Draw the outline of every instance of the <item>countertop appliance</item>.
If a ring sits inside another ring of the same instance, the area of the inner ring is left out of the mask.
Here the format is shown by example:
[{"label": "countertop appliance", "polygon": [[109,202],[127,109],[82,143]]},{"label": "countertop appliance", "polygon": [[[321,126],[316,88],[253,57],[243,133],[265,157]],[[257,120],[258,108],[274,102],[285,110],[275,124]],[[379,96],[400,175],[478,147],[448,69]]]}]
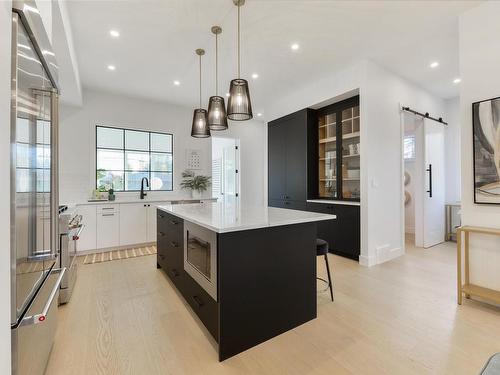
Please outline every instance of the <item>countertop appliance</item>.
[{"label": "countertop appliance", "polygon": [[59,258],[59,264],[60,268],[65,268],[66,272],[61,282],[59,296],[59,303],[62,304],[69,302],[77,277],[78,270],[77,253],[77,243],[84,228],[82,221],[82,215],[77,214],[75,207],[59,206],[59,247],[60,251]]},{"label": "countertop appliance", "polygon": [[65,274],[65,269],[59,269],[58,248],[59,241],[58,226],[58,93],[57,63],[35,1],[14,1],[12,17],[11,92],[11,213],[11,316],[12,366],[13,374],[20,375],[28,374],[33,375],[43,374],[52,348],[58,317],[58,297],[60,284]]}]

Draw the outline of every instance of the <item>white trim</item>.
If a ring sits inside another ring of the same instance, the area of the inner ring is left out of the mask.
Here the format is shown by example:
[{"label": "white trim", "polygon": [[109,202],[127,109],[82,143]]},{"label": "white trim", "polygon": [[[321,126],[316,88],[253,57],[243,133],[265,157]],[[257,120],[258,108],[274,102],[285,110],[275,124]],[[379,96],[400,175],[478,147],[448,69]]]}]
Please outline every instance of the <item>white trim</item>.
[{"label": "white trim", "polygon": [[397,247],[391,249],[388,244],[379,246],[374,251],[375,255],[366,256],[362,254],[359,258],[359,263],[363,266],[370,267],[387,262],[394,259],[404,255],[404,247]]}]

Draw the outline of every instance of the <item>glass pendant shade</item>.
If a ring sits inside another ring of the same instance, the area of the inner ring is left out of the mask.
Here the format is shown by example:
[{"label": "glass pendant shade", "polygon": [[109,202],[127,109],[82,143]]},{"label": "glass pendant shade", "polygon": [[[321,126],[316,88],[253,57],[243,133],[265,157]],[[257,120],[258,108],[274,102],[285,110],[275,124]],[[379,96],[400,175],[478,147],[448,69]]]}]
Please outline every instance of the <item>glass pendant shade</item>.
[{"label": "glass pendant shade", "polygon": [[239,79],[233,79],[230,84],[228,104],[227,107],[227,116],[230,120],[237,121],[242,121],[249,120],[253,118],[252,108],[251,103],[248,82],[244,79],[237,78]]},{"label": "glass pendant shade", "polygon": [[226,130],[228,127],[224,98],[219,96],[213,96],[209,98],[208,111],[208,125],[210,130],[218,131],[222,130]]},{"label": "glass pendant shade", "polygon": [[207,110],[199,108],[194,110],[193,117],[191,136],[197,138],[205,138],[210,137],[210,130],[208,126],[208,121]]}]

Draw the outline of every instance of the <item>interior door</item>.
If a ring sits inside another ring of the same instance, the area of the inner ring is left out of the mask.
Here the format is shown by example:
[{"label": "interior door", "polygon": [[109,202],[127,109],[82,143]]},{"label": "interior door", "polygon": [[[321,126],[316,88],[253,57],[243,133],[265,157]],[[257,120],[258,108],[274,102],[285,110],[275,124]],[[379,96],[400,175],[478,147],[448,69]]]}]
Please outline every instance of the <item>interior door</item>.
[{"label": "interior door", "polygon": [[424,184],[423,217],[423,247],[426,248],[436,245],[444,241],[445,231],[445,188],[444,151],[444,125],[437,122],[425,119],[424,122],[424,172]]},{"label": "interior door", "polygon": [[233,145],[224,148],[223,153],[223,191],[224,199],[234,199],[239,196],[238,175],[239,171],[238,160],[238,154],[239,150],[237,146]]}]

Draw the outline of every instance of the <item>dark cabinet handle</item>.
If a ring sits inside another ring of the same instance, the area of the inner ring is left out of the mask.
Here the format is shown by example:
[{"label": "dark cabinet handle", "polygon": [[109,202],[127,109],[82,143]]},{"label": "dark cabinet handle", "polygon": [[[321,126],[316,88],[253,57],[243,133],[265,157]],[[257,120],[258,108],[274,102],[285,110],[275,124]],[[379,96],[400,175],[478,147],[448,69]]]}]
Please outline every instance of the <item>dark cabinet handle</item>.
[{"label": "dark cabinet handle", "polygon": [[157,215],[161,218],[162,218],[166,217],[162,214]]},{"label": "dark cabinet handle", "polygon": [[290,205],[291,203],[288,201],[285,202],[286,205]]},{"label": "dark cabinet handle", "polygon": [[196,296],[192,296],[192,298],[198,306],[199,307],[200,307],[204,306],[204,302],[199,297],[195,295]]},{"label": "dark cabinet handle", "polygon": [[174,247],[179,247],[178,243],[177,243],[173,241],[171,241],[170,244]]},{"label": "dark cabinet handle", "polygon": [[173,225],[176,225],[180,223],[174,220],[172,220],[169,222]]},{"label": "dark cabinet handle", "polygon": [[158,231],[158,235],[162,237],[165,235],[164,233],[160,231],[159,233]]}]

